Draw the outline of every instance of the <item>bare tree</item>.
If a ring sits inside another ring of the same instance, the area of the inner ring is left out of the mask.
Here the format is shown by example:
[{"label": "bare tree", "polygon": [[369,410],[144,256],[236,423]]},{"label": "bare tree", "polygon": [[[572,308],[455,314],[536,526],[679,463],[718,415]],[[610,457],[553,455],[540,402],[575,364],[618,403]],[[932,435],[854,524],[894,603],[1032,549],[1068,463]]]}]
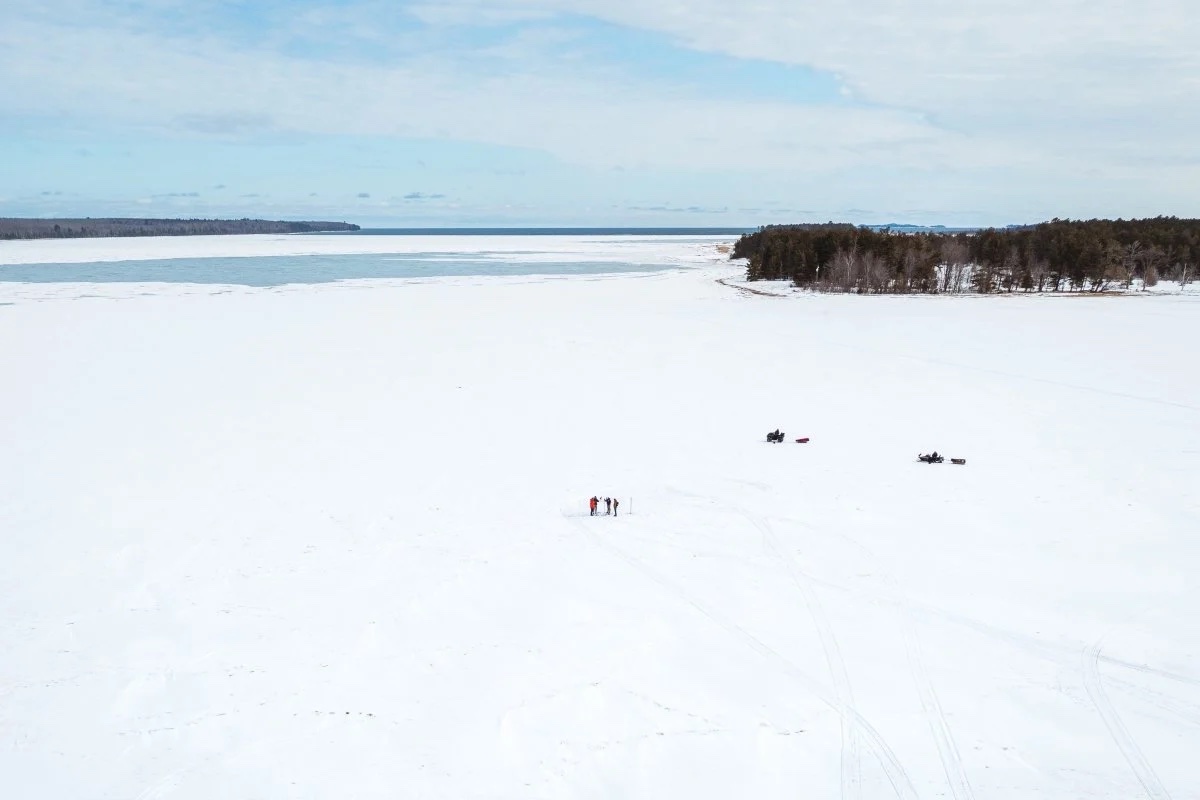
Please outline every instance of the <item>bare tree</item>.
[{"label": "bare tree", "polygon": [[1124,274],[1124,289],[1129,289],[1135,276],[1138,264],[1142,257],[1143,247],[1139,241],[1136,241],[1131,244],[1123,248],[1121,264]]},{"label": "bare tree", "polygon": [[1032,287],[1038,293],[1042,292],[1049,277],[1049,262],[1030,254],[1028,261],[1027,268],[1030,275]]},{"label": "bare tree", "polygon": [[904,254],[902,266],[903,276],[903,284],[899,289],[904,292],[910,292],[914,290],[914,282],[923,256],[913,249],[907,249]]},{"label": "bare tree", "polygon": [[1021,275],[1021,258],[1017,249],[1014,245],[1009,250],[1001,267],[1000,283],[1002,288],[1011,293],[1020,281]]},{"label": "bare tree", "polygon": [[829,275],[828,283],[830,287],[845,292],[851,292],[857,287],[859,276],[859,267],[857,254],[853,251],[839,250],[834,257],[828,271]]},{"label": "bare tree", "polygon": [[862,257],[862,274],[866,293],[881,293],[889,291],[892,277],[890,269],[886,260],[872,253],[865,253]]},{"label": "bare tree", "polygon": [[941,257],[943,265],[941,287],[941,291],[949,293],[959,293],[962,288],[964,268],[969,258],[969,252],[966,244],[958,239],[948,239],[942,242]]},{"label": "bare tree", "polygon": [[1146,265],[1143,270],[1142,289],[1145,290],[1146,288],[1156,286],[1159,281],[1159,274],[1157,266],[1151,263]]},{"label": "bare tree", "polygon": [[[1115,283],[1123,283],[1127,289],[1133,277],[1132,264],[1136,263],[1135,257],[1130,255],[1130,249],[1114,242],[1109,244],[1104,252],[1102,269],[1096,284],[1091,287],[1093,291],[1103,292],[1110,282]],[[1135,243],[1136,253],[1141,254],[1140,244]]]},{"label": "bare tree", "polygon": [[1187,260],[1183,260],[1176,264],[1175,272],[1176,280],[1179,282],[1181,290],[1186,288],[1188,284],[1195,275],[1195,266],[1193,262]]},{"label": "bare tree", "polygon": [[1168,260],[1171,254],[1153,246],[1144,249],[1141,255],[1142,290],[1144,291],[1147,287],[1156,285],[1158,281],[1158,269],[1161,264]]}]

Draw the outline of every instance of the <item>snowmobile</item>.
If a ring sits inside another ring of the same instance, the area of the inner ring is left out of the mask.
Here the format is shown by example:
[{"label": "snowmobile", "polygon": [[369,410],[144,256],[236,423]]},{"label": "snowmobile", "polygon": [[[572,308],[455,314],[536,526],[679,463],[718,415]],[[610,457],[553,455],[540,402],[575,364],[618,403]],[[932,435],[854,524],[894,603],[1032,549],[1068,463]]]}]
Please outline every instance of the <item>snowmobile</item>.
[{"label": "snowmobile", "polygon": [[[945,459],[944,456],[936,453],[930,454],[923,454],[918,456],[918,461],[931,464],[938,463],[943,463]],[[950,460],[952,464],[959,465],[966,465],[966,458],[951,458]]]},{"label": "snowmobile", "polygon": [[767,441],[775,443],[782,443],[784,439],[784,434],[777,429],[776,430],[767,434]]}]

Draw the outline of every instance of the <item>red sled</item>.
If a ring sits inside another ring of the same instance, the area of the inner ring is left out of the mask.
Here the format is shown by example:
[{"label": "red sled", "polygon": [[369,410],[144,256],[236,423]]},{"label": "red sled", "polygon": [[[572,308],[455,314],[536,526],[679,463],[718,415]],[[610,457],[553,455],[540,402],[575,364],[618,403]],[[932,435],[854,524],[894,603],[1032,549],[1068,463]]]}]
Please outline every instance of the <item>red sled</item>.
[{"label": "red sled", "polygon": [[805,438],[801,438],[795,439],[796,443],[806,443],[810,442],[808,437],[803,437]]}]

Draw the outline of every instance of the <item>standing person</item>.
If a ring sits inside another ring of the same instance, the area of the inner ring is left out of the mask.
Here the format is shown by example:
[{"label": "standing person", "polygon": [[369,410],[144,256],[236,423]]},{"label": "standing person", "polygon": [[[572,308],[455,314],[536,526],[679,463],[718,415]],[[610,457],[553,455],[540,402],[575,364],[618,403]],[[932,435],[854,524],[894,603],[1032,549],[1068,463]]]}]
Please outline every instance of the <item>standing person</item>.
[{"label": "standing person", "polygon": [[617,509],[619,505],[619,500],[612,498],[613,515],[616,516],[617,514]]},{"label": "standing person", "polygon": [[596,496],[592,496],[589,501],[590,515],[595,516],[597,512],[598,503],[598,499]]},{"label": "standing person", "polygon": [[606,496],[605,500],[606,507],[606,515],[612,514],[612,499]]}]

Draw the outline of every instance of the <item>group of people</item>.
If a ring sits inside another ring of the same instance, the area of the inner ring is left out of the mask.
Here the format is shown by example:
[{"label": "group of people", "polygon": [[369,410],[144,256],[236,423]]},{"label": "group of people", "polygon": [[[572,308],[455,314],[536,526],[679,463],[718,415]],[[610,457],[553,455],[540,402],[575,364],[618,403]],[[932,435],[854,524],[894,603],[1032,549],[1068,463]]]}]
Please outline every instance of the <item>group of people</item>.
[{"label": "group of people", "polygon": [[609,515],[616,516],[620,501],[615,498],[606,497],[602,500],[596,496],[592,496],[589,500],[590,516],[596,516],[601,514],[598,509],[601,502],[603,502],[606,509],[603,515]]}]

